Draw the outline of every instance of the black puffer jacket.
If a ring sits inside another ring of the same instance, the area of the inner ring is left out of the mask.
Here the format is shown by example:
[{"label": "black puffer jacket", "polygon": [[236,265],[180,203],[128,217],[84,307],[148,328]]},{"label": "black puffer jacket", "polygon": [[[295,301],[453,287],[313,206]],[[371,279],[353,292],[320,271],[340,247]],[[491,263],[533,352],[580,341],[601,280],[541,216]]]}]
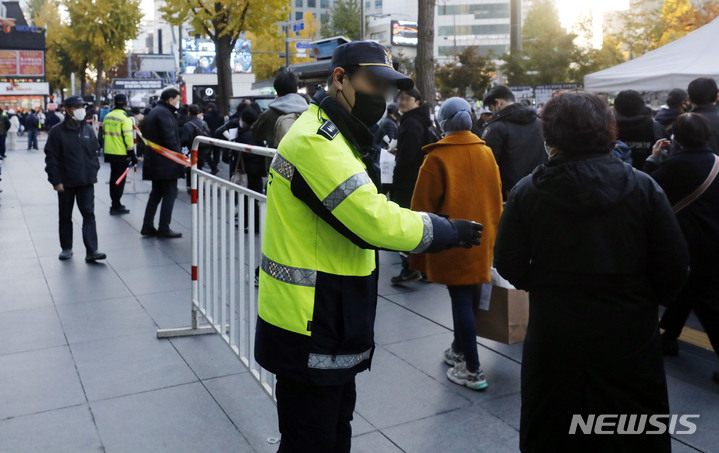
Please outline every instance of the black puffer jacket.
[{"label": "black puffer jacket", "polygon": [[670,301],[679,291],[686,276],[689,260],[686,243],[664,193],[649,176],[610,156],[572,157],[559,155],[518,183],[511,193],[500,222],[494,257],[497,270],[515,286],[530,291],[529,323],[524,344],[521,375],[522,403],[520,426],[520,450],[524,452],[670,452],[670,434],[624,436],[568,435],[573,415],[604,414],[668,414],[669,408],[658,326],[658,303]]},{"label": "black puffer jacket", "polygon": [[538,119],[535,111],[520,104],[513,104],[506,107],[488,121],[483,130],[481,137],[492,150],[500,170],[503,196],[505,200],[513,187],[524,177],[528,175],[539,165],[547,161],[547,157],[544,145],[541,120]]},{"label": "black puffer jacket", "polygon": [[[176,113],[177,109],[165,101],[160,101],[144,119],[143,128],[143,134],[145,138],[175,152],[181,152],[181,143]],[[185,167],[151,150],[147,151],[143,165],[143,179],[150,180],[178,179],[184,177]]]},{"label": "black puffer jacket", "polygon": [[711,126],[712,136],[708,145],[715,154],[719,154],[719,106],[713,105],[698,105],[693,108],[692,113],[696,113],[701,115],[708,120]]},{"label": "black puffer jacket", "polygon": [[[692,271],[712,275],[719,275],[719,205],[719,178],[716,178],[703,194],[676,215],[689,247]],[[714,155],[708,145],[697,149],[682,150],[666,158],[658,165],[650,161],[646,162],[644,169],[664,190],[671,204],[675,205],[691,194],[704,183],[714,164]]]},{"label": "black puffer jacket", "polygon": [[426,154],[421,148],[426,145],[437,141],[441,138],[433,134],[432,129],[433,124],[430,116],[431,106],[425,103],[403,114],[398,128],[396,162],[393,177],[392,192],[407,191],[410,198],[415,186],[420,168],[424,161]]},{"label": "black puffer jacket", "polygon": [[657,140],[670,137],[669,136],[663,126],[648,116],[643,116],[627,117],[617,116],[618,139],[626,144],[632,151],[632,166],[637,169],[641,170],[644,166],[646,159],[651,155],[652,149]]},{"label": "black puffer jacket", "polygon": [[44,150],[45,154],[46,170],[49,182],[54,186],[61,183],[67,187],[77,187],[95,184],[97,180],[97,175],[100,165],[97,154],[99,143],[93,129],[85,122],[77,122],[67,117],[64,122],[51,129]]}]

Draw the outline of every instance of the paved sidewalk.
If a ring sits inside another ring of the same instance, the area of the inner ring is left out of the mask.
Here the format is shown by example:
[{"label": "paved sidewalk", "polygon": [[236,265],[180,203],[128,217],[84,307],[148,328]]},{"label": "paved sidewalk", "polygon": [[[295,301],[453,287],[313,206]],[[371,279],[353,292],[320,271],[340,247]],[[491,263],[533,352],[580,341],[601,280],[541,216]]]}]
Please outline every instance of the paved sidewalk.
[{"label": "paved sidewalk", "polygon": [[[58,261],[57,198],[46,179],[42,151],[30,151],[10,150],[3,164],[0,200],[0,452],[149,452],[275,452],[277,447],[268,443],[268,438],[278,436],[274,406],[222,341],[214,335],[158,341],[155,330],[188,325],[190,309],[190,204],[182,183],[171,226],[185,235],[177,240],[142,239],[139,234],[147,193],[123,196],[131,214],[120,217],[109,216],[108,166],[103,164],[96,190],[96,212],[100,249],[109,256],[105,263],[86,265],[81,240],[79,212],[75,211],[75,257],[66,263]],[[448,382],[440,354],[451,342],[451,313],[446,288],[431,284],[416,283],[396,288],[387,283],[399,268],[397,254],[381,253],[382,270],[376,330],[377,350],[372,370],[359,375],[353,452],[518,452],[521,345],[508,346],[480,338],[480,359],[490,386],[480,394]],[[719,361],[712,352],[684,344],[679,358],[666,359],[672,414],[701,414],[695,435],[674,437],[674,452],[719,452],[719,386],[710,381],[711,372],[719,369]],[[137,180],[138,192],[148,191],[148,184]]]}]

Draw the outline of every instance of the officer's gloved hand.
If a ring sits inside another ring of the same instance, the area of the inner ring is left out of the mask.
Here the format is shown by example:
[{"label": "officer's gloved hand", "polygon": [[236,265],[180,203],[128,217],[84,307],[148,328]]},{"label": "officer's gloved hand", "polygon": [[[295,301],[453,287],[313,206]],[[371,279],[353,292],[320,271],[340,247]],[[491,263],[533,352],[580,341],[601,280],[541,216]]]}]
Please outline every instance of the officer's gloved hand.
[{"label": "officer's gloved hand", "polygon": [[463,248],[470,249],[474,246],[479,246],[482,235],[483,225],[476,222],[460,219],[449,220],[449,221],[457,232],[459,239],[458,246]]},{"label": "officer's gloved hand", "polygon": [[129,158],[132,166],[133,166],[137,165],[138,161],[138,159],[134,152],[128,155]]},{"label": "officer's gloved hand", "polygon": [[426,251],[428,253],[435,253],[457,247],[469,248],[480,244],[481,232],[484,227],[480,224],[466,220],[458,219],[449,220],[446,216],[441,216],[429,213],[433,226],[433,239]]}]

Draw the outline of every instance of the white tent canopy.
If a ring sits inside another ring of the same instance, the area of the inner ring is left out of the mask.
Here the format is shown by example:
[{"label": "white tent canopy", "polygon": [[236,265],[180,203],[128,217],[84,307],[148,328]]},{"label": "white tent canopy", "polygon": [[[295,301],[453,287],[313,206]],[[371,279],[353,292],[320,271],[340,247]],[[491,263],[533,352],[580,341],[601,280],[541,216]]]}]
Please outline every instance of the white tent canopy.
[{"label": "white tent canopy", "polygon": [[708,24],[677,40],[625,63],[587,75],[584,80],[585,89],[597,92],[612,93],[627,89],[633,89],[639,91],[665,91],[677,88],[685,89],[692,80],[701,76],[707,76],[719,80],[719,17]]}]

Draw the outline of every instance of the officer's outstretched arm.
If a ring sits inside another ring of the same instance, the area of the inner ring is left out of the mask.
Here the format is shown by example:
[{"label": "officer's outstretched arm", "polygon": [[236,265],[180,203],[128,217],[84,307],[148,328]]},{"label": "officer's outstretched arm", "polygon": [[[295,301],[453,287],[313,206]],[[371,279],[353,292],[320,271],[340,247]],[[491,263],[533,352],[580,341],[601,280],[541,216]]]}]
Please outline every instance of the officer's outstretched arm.
[{"label": "officer's outstretched arm", "polygon": [[[313,212],[360,247],[415,252],[436,252],[458,246],[470,247],[479,244],[481,225],[463,220],[450,220],[428,213],[416,212],[402,208],[379,193],[360,162],[356,160],[348,161],[346,154],[334,153],[332,147],[320,142],[301,147],[309,151],[293,153],[297,163],[291,162],[278,153],[272,164],[273,171],[290,182],[292,193],[310,207]],[[302,139],[312,141],[325,139],[303,137]],[[316,149],[322,152],[315,154]]]}]

